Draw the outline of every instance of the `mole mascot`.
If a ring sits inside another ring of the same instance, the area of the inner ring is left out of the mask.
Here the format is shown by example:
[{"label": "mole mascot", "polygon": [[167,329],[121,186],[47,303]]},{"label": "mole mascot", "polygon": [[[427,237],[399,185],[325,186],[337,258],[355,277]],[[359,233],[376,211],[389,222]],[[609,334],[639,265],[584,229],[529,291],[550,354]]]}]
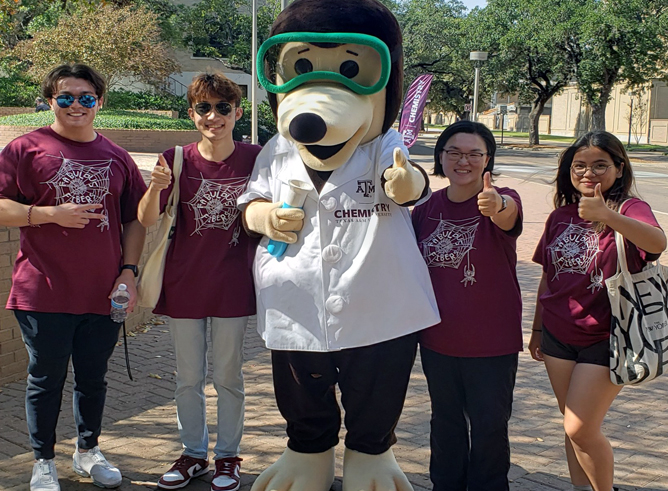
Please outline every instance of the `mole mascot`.
[{"label": "mole mascot", "polygon": [[[258,310],[258,330],[271,352],[274,387],[278,408],[287,422],[288,444],[282,456],[256,479],[251,491],[328,491],[334,482],[335,454],[342,414],[335,395],[335,385],[339,386],[346,430],[343,470],[343,491],[412,491],[391,450],[416,354],[417,332],[440,321],[428,271],[417,246],[407,207],[430,197],[429,180],[423,169],[408,162],[401,135],[391,128],[402,102],[403,62],[401,30],[392,13],[377,0],[296,0],[283,10],[272,26],[271,36],[262,46],[258,55],[259,79],[267,90],[279,132],[259,153],[247,190],[238,200],[247,230],[263,236],[253,264]],[[301,193],[304,202],[292,203],[295,194]]]}]

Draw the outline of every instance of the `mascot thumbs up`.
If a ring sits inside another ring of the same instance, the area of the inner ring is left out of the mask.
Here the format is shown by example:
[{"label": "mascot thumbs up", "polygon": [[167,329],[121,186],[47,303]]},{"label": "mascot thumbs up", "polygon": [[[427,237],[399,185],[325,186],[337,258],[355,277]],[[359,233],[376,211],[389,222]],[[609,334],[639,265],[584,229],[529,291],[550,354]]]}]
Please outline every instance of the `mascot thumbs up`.
[{"label": "mascot thumbs up", "polygon": [[[407,207],[430,198],[427,174],[409,161],[400,134],[391,128],[401,104],[403,76],[402,40],[399,25],[390,11],[377,0],[295,0],[277,17],[268,40],[260,47],[258,67],[261,83],[267,89],[279,132],[260,152],[246,192],[238,200],[247,229],[263,236],[255,255],[254,272],[258,309],[258,330],[271,352],[274,387],[279,410],[287,422],[288,448],[254,483],[252,491],[328,491],[334,479],[335,451],[341,425],[341,409],[336,399],[335,385],[340,388],[346,431],[343,470],[343,491],[412,491],[391,450],[416,353],[417,332],[440,321],[426,265],[417,246]],[[287,198],[293,182],[309,183],[301,213],[278,211]],[[284,238],[287,245],[281,255],[271,254],[270,240]]]}]

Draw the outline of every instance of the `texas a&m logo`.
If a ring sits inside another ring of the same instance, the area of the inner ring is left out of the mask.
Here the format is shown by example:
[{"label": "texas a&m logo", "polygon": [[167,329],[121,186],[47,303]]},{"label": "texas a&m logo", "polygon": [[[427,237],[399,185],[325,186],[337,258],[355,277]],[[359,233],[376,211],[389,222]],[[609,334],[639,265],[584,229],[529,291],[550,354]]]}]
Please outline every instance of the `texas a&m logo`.
[{"label": "texas a&m logo", "polygon": [[366,198],[372,197],[375,191],[375,187],[372,180],[357,180],[357,189],[356,193],[361,194]]}]

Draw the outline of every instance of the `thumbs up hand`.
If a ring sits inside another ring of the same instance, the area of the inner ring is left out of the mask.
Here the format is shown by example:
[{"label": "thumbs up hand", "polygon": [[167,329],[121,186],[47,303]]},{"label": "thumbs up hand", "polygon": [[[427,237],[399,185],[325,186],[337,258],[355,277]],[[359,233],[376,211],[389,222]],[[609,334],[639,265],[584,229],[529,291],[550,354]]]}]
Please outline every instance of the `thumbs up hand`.
[{"label": "thumbs up hand", "polygon": [[483,189],[478,195],[478,206],[479,210],[483,216],[491,217],[495,215],[499,212],[503,205],[501,196],[499,194],[493,186],[491,182],[491,173],[486,171],[483,177]]},{"label": "thumbs up hand", "polygon": [[385,184],[384,188],[386,195],[396,203],[400,205],[406,203],[419,199],[423,192],[427,183],[424,175],[413,166],[404,154],[400,148],[395,148],[393,156],[394,160],[394,164],[384,171]]},{"label": "thumbs up hand", "polygon": [[171,182],[172,176],[172,172],[162,154],[160,154],[158,158],[158,162],[155,166],[151,174],[150,188],[155,191],[158,192],[168,188]]},{"label": "thumbs up hand", "polygon": [[601,185],[599,182],[595,187],[593,196],[589,197],[582,195],[580,198],[578,208],[578,214],[582,219],[593,222],[601,222],[605,223],[608,216],[611,211],[606,204],[605,199],[601,190]]}]

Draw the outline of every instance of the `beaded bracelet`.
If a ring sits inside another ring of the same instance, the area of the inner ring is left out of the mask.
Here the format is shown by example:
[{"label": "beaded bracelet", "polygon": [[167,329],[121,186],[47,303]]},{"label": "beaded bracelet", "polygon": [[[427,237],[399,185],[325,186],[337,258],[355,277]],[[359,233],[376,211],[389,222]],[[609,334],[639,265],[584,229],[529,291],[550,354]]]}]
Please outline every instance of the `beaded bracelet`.
[{"label": "beaded bracelet", "polygon": [[37,224],[33,224],[31,220],[32,218],[32,212],[35,205],[36,204],[29,205],[27,217],[27,222],[29,227],[36,228],[40,226]]}]

